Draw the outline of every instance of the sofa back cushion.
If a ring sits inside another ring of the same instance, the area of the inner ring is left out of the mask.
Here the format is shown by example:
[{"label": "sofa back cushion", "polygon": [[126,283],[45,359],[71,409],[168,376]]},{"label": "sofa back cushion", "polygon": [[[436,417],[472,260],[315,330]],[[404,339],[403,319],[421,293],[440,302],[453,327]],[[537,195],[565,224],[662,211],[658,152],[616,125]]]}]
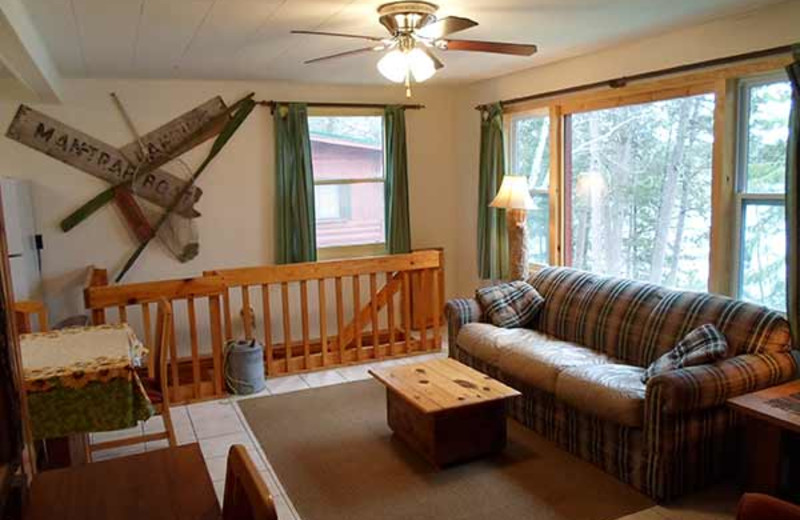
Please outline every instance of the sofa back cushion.
[{"label": "sofa back cushion", "polygon": [[726,336],[732,354],[784,351],[790,348],[788,324],[781,314],[766,308],[716,295],[672,290],[660,286],[621,278],[607,277],[565,267],[547,267],[532,275],[528,281],[544,298],[545,302],[534,325],[536,329],[560,339],[580,344],[640,367],[646,367],[654,360],[671,349],[690,331],[705,323],[712,323]]}]

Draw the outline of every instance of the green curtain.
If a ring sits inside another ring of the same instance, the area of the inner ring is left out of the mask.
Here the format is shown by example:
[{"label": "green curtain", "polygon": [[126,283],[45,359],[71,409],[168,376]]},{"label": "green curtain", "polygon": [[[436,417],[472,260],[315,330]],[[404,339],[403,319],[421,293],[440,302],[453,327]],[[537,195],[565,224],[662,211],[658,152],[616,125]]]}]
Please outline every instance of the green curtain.
[{"label": "green curtain", "polygon": [[385,218],[387,251],[391,254],[410,253],[410,225],[407,157],[405,122],[405,108],[397,106],[387,106],[384,113],[385,157],[386,170],[385,191]]},{"label": "green curtain", "polygon": [[786,212],[787,254],[787,314],[791,330],[794,348],[800,348],[800,177],[800,116],[800,45],[794,45],[794,62],[786,68],[792,87],[792,106],[790,116],[790,126],[787,147],[786,182]]},{"label": "green curtain", "polygon": [[478,274],[483,279],[500,279],[508,277],[509,263],[508,240],[504,211],[488,207],[500,187],[505,171],[503,133],[503,116],[500,102],[486,107],[481,112],[481,131],[478,212]]},{"label": "green curtain", "polygon": [[276,189],[276,262],[280,264],[317,261],[315,217],[314,189],[310,139],[306,105],[301,103],[292,103],[276,107],[274,114]]}]

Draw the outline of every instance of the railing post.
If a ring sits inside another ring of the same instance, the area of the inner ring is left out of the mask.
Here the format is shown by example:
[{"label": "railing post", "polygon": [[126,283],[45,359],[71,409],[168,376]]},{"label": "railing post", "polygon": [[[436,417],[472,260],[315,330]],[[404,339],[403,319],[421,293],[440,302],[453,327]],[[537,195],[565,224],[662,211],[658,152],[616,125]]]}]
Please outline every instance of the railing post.
[{"label": "railing post", "polygon": [[[84,299],[85,307],[90,308],[90,289],[94,287],[107,286],[108,284],[108,273],[106,269],[101,269],[91,265],[88,269],[87,278],[84,291]],[[94,325],[101,325],[106,323],[106,315],[105,308],[91,308],[93,326]]]}]

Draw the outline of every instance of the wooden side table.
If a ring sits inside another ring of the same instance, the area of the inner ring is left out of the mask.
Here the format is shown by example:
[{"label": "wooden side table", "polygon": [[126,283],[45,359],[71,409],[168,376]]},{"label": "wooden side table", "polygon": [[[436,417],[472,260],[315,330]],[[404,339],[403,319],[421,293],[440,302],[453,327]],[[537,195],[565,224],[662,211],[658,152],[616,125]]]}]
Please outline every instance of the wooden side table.
[{"label": "wooden side table", "polygon": [[729,399],[726,404],[746,417],[744,445],[742,449],[744,457],[744,484],[746,492],[759,492],[790,499],[794,501],[800,501],[800,423],[800,379],[788,383]]}]

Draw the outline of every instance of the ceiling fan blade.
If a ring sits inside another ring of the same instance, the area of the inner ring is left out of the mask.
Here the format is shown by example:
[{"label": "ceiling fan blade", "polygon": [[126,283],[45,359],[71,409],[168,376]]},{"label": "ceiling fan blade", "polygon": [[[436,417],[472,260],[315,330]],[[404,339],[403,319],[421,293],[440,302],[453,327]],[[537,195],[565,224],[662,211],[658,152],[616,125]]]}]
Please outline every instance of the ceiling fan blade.
[{"label": "ceiling fan blade", "polygon": [[316,31],[296,30],[292,30],[291,33],[294,34],[302,34],[309,35],[326,36],[341,37],[345,38],[358,39],[379,42],[383,41],[385,38],[376,37],[370,36],[349,34],[343,33],[328,32]]},{"label": "ceiling fan blade", "polygon": [[431,50],[424,46],[417,46],[429,57],[430,57],[434,64],[436,70],[440,70],[440,69],[444,68],[444,64],[438,58]]},{"label": "ceiling fan blade", "polygon": [[428,24],[416,31],[417,35],[425,38],[438,39],[453,33],[465,30],[478,25],[478,23],[468,18],[449,16]]},{"label": "ceiling fan blade", "polygon": [[446,44],[443,50],[471,51],[503,54],[523,56],[530,56],[537,52],[537,45],[481,41],[467,40],[449,40],[443,40]]},{"label": "ceiling fan blade", "polygon": [[318,62],[328,60],[350,56],[374,51],[379,50],[375,47],[364,47],[366,48],[357,49],[343,52],[331,55],[320,57],[308,60],[303,63],[309,64]]}]

